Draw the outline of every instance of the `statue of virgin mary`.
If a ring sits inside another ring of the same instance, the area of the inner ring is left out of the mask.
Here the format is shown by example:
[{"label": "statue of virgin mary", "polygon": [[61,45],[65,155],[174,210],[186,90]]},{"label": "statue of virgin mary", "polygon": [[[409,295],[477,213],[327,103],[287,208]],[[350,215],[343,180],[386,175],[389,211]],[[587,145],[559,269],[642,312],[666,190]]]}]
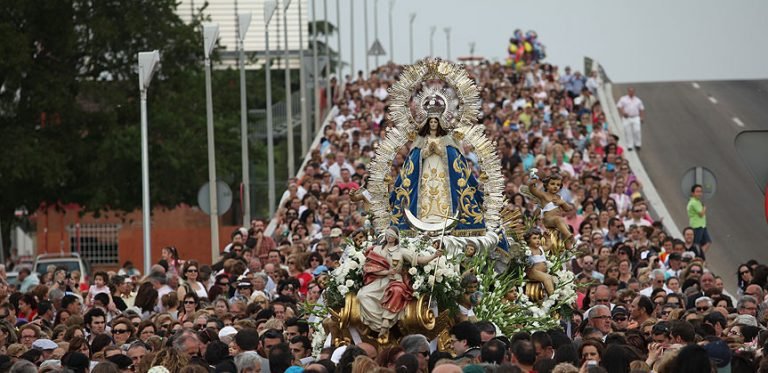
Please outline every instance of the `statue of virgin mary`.
[{"label": "statue of virgin mary", "polygon": [[478,188],[478,183],[455,137],[456,132],[450,132],[445,129],[443,124],[447,98],[438,93],[433,93],[423,99],[421,105],[427,117],[422,123],[413,142],[409,155],[401,168],[390,197],[390,204],[392,211],[392,223],[402,231],[413,230],[408,214],[427,224],[443,224],[448,218],[457,220],[451,226],[453,236],[479,236],[487,234],[482,210],[483,194]]}]

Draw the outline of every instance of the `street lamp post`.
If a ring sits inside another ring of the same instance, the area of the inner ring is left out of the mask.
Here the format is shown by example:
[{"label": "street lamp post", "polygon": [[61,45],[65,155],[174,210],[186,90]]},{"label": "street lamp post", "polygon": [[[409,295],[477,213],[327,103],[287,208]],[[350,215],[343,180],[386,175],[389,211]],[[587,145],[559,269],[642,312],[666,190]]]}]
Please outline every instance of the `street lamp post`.
[{"label": "street lamp post", "polygon": [[446,35],[446,51],[447,59],[449,60],[451,59],[450,44],[450,35],[451,29],[450,27],[446,27],[445,26],[444,31]]},{"label": "street lamp post", "polygon": [[[379,41],[378,26],[378,0],[374,0],[374,39],[375,41]],[[375,64],[374,68],[378,68],[379,66],[379,57],[378,53],[376,53],[375,60]]]},{"label": "street lamp post", "polygon": [[430,56],[434,57],[434,45],[433,43],[434,39],[434,35],[436,31],[436,26],[431,26],[430,29],[430,40],[429,42]]},{"label": "street lamp post", "polygon": [[308,152],[309,142],[307,110],[306,97],[306,81],[304,65],[304,51],[305,49],[303,37],[302,6],[302,1],[298,0],[298,14],[299,36],[299,64],[300,86],[300,100],[301,108],[300,112],[301,120],[301,130],[302,154],[306,154]]},{"label": "street lamp post", "polygon": [[469,44],[470,50],[470,55],[472,59],[474,56],[475,47],[476,43],[474,42],[470,42]]},{"label": "street lamp post", "polygon": [[248,141],[247,112],[246,91],[245,62],[244,39],[251,21],[252,14],[250,12],[243,14],[238,14],[238,34],[239,54],[241,117],[241,141],[242,163],[243,202],[243,226],[250,223],[251,210],[250,199],[250,182]]},{"label": "street lamp post", "polygon": [[327,63],[326,70],[326,110],[330,110],[332,103],[330,80],[331,78],[331,57],[329,40],[328,17],[328,7],[327,0],[323,0],[324,12],[324,23],[325,43]]},{"label": "street lamp post", "polygon": [[264,2],[265,45],[265,63],[264,65],[266,77],[266,100],[267,130],[268,186],[268,196],[269,210],[270,214],[275,213],[275,186],[274,145],[272,107],[271,76],[271,62],[269,44],[269,24],[277,7],[276,1],[272,0]]},{"label": "street lamp post", "polygon": [[336,0],[336,19],[337,25],[336,23],[337,39],[337,49],[338,55],[337,53],[339,63],[337,67],[337,83],[340,87],[343,81],[342,78],[342,58],[341,45],[342,35],[340,32],[340,25],[341,21],[340,10],[340,0]]},{"label": "street lamp post", "polygon": [[148,135],[147,112],[147,91],[154,73],[159,69],[159,63],[160,59],[158,49],[150,52],[138,52],[139,77],[141,121],[141,160],[142,182],[142,214],[143,234],[144,274],[149,273],[151,265],[151,224],[150,219],[151,213],[149,189],[148,156]]},{"label": "street lamp post", "polygon": [[368,0],[363,0],[364,10],[364,44],[365,50],[364,48],[365,54],[365,73],[364,78],[367,78],[370,71],[369,64],[369,57],[367,52],[370,47],[369,43],[368,24]]},{"label": "street lamp post", "polygon": [[211,242],[212,263],[218,261],[219,250],[218,217],[216,171],[215,150],[213,116],[212,101],[211,66],[210,56],[214,48],[219,35],[219,24],[206,22],[203,25],[205,75],[206,91],[207,136],[208,152],[209,186],[210,214]]},{"label": "street lamp post", "polygon": [[289,177],[293,177],[295,175],[294,142],[293,130],[292,109],[291,88],[290,67],[289,63],[290,59],[290,55],[288,41],[288,35],[287,12],[292,0],[284,0],[283,16],[284,36],[285,47],[284,51],[285,77],[285,85],[286,101],[287,149],[288,155],[287,159],[288,167],[288,173]]},{"label": "street lamp post", "polygon": [[390,0],[389,7],[388,17],[389,37],[389,45],[390,57],[390,61],[394,62],[393,31],[393,11],[395,0]]},{"label": "street lamp post", "polygon": [[409,30],[409,48],[410,50],[409,63],[414,63],[413,41],[413,25],[416,17],[416,13],[411,13],[410,15]]},{"label": "street lamp post", "polygon": [[318,40],[318,30],[316,6],[318,0],[312,0],[312,9],[313,31],[313,89],[314,111],[314,125],[315,133],[319,132],[321,127],[320,110],[321,105],[320,100],[319,82],[318,49],[317,38]]},{"label": "street lamp post", "polygon": [[355,70],[354,39],[354,33],[355,35],[354,28],[354,1],[350,1],[350,26],[349,30],[350,38],[350,73],[351,79],[355,79]]}]

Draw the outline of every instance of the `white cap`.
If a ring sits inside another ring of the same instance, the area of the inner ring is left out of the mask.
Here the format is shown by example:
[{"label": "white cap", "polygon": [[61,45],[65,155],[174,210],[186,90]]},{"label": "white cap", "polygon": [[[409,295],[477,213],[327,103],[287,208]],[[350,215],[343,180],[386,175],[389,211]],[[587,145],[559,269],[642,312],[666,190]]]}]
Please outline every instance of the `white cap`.
[{"label": "white cap", "polygon": [[58,348],[58,346],[56,343],[49,339],[38,339],[33,342],[32,347],[32,348],[40,350],[52,350]]},{"label": "white cap", "polygon": [[234,327],[230,326],[226,326],[219,331],[218,336],[221,341],[228,345],[230,343],[231,343],[234,338],[234,337],[238,332]]}]

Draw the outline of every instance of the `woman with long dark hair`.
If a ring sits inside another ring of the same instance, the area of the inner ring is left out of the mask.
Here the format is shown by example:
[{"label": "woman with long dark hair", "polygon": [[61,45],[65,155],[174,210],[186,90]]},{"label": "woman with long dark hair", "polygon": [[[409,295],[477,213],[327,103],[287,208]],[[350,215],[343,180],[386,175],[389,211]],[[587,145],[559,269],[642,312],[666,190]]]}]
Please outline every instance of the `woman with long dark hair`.
[{"label": "woman with long dark hair", "polygon": [[144,319],[148,318],[150,314],[154,311],[157,306],[158,296],[158,292],[153,286],[151,282],[147,281],[139,286],[134,304],[134,306],[139,308],[142,312],[142,318]]}]

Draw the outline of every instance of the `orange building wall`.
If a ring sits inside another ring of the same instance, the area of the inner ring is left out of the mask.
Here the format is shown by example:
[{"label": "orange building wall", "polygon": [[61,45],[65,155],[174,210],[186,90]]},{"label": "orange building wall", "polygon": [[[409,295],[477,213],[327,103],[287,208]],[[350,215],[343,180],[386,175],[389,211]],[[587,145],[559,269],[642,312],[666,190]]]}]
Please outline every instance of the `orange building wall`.
[{"label": "orange building wall", "polygon": [[[141,210],[123,214],[113,212],[103,213],[98,217],[90,213],[79,216],[79,208],[75,204],[62,207],[44,207],[37,211],[33,217],[37,230],[36,240],[37,244],[37,255],[48,252],[55,253],[61,251],[72,252],[67,227],[76,224],[121,224],[118,239],[119,265],[128,260],[132,261],[137,268],[143,271],[143,235]],[[162,247],[173,245],[177,248],[182,259],[195,259],[203,263],[211,263],[212,254],[209,216],[196,207],[182,205],[172,209],[154,209],[151,219],[151,259],[153,264],[160,259]],[[223,249],[224,245],[230,242],[230,234],[238,227],[234,226],[223,226],[220,218],[219,231],[219,248]]]}]

